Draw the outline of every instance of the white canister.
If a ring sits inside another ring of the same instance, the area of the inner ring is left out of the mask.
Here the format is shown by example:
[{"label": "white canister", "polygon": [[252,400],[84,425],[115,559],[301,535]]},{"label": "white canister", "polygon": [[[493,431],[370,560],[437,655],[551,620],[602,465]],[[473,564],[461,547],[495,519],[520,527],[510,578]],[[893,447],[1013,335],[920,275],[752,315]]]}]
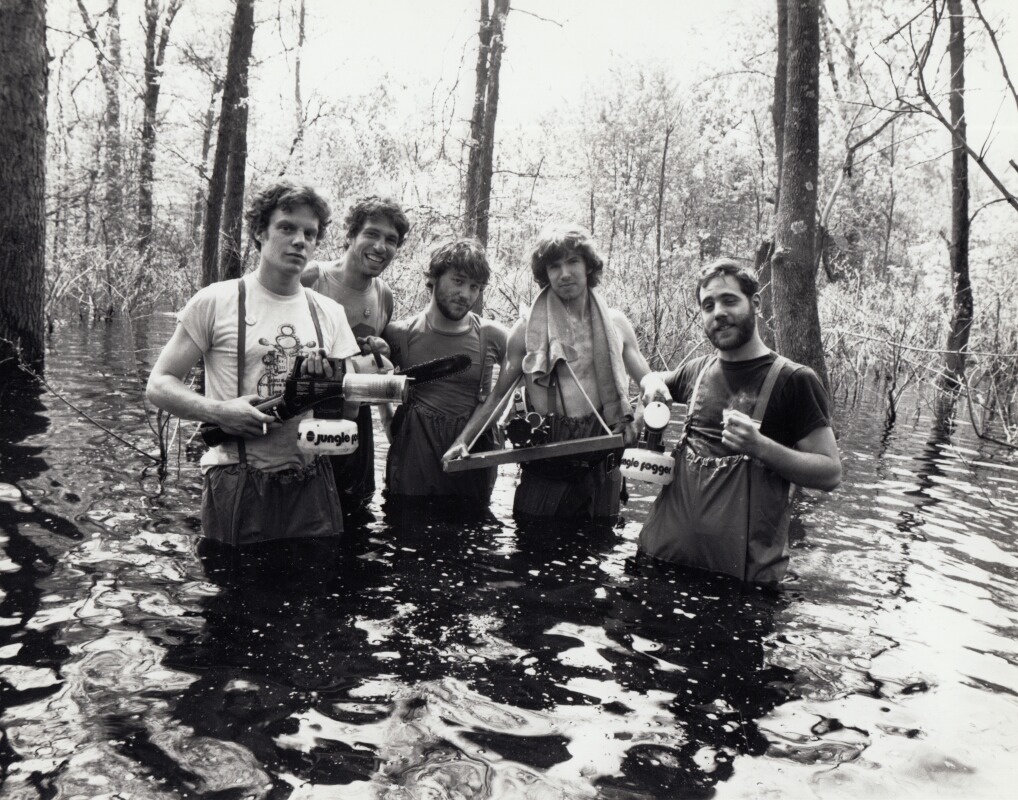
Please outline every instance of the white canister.
[{"label": "white canister", "polygon": [[671,483],[674,477],[675,460],[670,454],[639,448],[629,448],[624,451],[621,463],[621,473],[628,479],[652,483],[660,485],[667,485]]},{"label": "white canister", "polygon": [[327,419],[307,418],[300,421],[298,428],[298,450],[325,455],[346,455],[352,453],[357,449],[359,442],[358,428],[356,422],[344,419]]}]

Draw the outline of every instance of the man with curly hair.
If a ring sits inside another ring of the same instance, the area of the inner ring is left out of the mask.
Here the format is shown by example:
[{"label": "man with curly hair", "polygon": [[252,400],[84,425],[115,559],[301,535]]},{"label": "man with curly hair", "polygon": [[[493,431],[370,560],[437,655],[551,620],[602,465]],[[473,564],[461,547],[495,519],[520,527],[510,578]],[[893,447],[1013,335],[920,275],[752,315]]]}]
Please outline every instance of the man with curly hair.
[{"label": "man with curly hair", "polygon": [[[326,356],[345,359],[347,370],[375,371],[375,360],[363,357],[341,307],[327,297],[301,287],[300,276],[330,222],[330,206],[312,187],[282,180],[255,194],[245,218],[258,255],[257,269],[239,279],[218,282],[196,292],[178,315],[178,325],[154,366],[147,385],[147,397],[154,405],[181,418],[213,423],[237,438],[208,450],[201,461],[203,475],[202,528],[205,538],[226,546],[258,545],[274,541],[338,536],[343,529],[340,504],[329,463],[297,449],[298,417],[282,422],[254,408],[253,402],[280,393],[298,355],[311,375],[332,375]],[[198,395],[183,382],[200,357],[205,363],[205,395]]]},{"label": "man with curly hair", "polygon": [[[311,263],[305,269],[300,282],[342,305],[363,354],[379,353],[387,356],[390,350],[381,336],[393,314],[393,295],[388,285],[380,276],[391,263],[409,231],[409,222],[401,207],[392,199],[376,196],[366,196],[357,199],[350,207],[344,221],[346,232],[343,257],[336,261]],[[363,510],[375,492],[374,469],[374,446],[370,406],[361,406],[357,418],[360,445],[353,454],[331,458],[337,486],[347,512]]]},{"label": "man with curly hair", "polygon": [[[492,397],[480,406],[443,459],[462,457],[477,431],[523,374],[528,405],[546,420],[547,441],[554,442],[592,437],[605,433],[605,427],[623,434],[626,446],[635,442],[636,431],[628,395],[630,378],[638,383],[650,369],[639,348],[633,325],[622,312],[608,307],[596,291],[604,266],[587,231],[580,226],[557,226],[544,229],[530,254],[533,277],[541,289],[526,318],[519,321],[510,331],[506,359]],[[615,453],[599,452],[590,457],[561,457],[524,463],[514,502],[514,513],[520,518],[548,517],[611,520],[619,514],[622,483],[619,461]]]}]

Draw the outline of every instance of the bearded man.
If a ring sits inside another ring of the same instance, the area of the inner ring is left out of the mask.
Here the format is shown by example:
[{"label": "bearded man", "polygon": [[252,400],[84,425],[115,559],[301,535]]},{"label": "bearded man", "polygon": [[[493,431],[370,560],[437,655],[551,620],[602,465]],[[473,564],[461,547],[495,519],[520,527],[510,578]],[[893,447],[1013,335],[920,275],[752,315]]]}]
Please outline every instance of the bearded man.
[{"label": "bearded man", "polygon": [[696,286],[703,330],[716,352],[694,360],[670,373],[651,372],[641,381],[642,401],[665,400],[687,404],[687,413],[675,454],[675,477],[656,500],[640,535],[640,549],[655,558],[728,574],[749,582],[774,583],[784,577],[788,562],[788,529],[793,485],[830,491],[840,483],[842,471],[824,388],[813,371],[767,349],[755,324],[761,303],[759,282],[754,270],[724,258],[703,269]]}]

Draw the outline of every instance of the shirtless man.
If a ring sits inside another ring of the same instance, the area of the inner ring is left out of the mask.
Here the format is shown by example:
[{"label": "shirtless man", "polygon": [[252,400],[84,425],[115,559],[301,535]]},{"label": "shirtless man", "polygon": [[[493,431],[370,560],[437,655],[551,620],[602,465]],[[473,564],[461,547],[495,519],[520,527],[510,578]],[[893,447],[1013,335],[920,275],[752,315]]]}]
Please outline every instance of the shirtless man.
[{"label": "shirtless man", "polygon": [[[585,228],[563,226],[545,229],[532,250],[531,261],[533,276],[542,290],[534,302],[527,319],[519,321],[510,331],[506,358],[493,394],[479,407],[442,459],[446,461],[466,455],[469,443],[523,374],[529,403],[534,411],[552,421],[547,441],[565,441],[605,434],[599,415],[614,432],[623,433],[626,446],[634,443],[637,435],[628,394],[630,377],[638,383],[650,370],[639,348],[633,326],[624,314],[606,306],[596,291],[604,265]],[[622,479],[616,454],[600,452],[590,457],[556,458],[522,464],[522,477],[514,498],[514,513],[521,517],[612,518],[619,514]]]},{"label": "shirtless man", "polygon": [[[410,225],[401,207],[391,199],[374,196],[358,198],[350,207],[344,220],[346,230],[345,251],[341,259],[329,262],[313,262],[306,267],[301,277],[302,284],[341,304],[363,354],[378,352],[385,356],[389,354],[388,346],[381,336],[393,313],[393,297],[390,288],[380,276],[390,264],[402,245]],[[359,445],[356,451],[348,456],[331,457],[331,462],[345,511],[353,513],[367,505],[375,492],[373,431],[370,406],[362,405],[357,414]]]}]

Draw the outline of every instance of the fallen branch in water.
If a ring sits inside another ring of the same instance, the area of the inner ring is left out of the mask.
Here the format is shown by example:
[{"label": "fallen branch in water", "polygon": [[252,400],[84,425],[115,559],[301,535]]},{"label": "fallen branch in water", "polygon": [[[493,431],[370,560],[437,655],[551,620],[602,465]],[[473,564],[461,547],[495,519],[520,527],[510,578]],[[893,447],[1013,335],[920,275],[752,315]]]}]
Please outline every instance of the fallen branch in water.
[{"label": "fallen branch in water", "polygon": [[0,339],[11,346],[16,355],[18,369],[38,382],[58,399],[86,420],[107,434],[138,453],[158,464],[163,463],[163,459],[152,455],[108,428],[96,420],[57,391],[39,374],[26,364],[22,358],[20,350],[16,344],[6,339]]}]

